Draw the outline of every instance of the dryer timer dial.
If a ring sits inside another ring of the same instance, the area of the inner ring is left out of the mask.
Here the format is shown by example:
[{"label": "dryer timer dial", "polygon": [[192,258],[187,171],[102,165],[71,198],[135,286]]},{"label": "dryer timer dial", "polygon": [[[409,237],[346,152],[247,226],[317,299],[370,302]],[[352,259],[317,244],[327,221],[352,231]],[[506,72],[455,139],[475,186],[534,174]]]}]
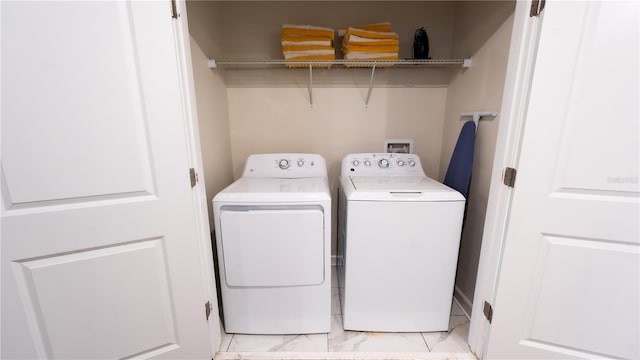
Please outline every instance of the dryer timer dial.
[{"label": "dryer timer dial", "polygon": [[286,159],[281,159],[278,164],[279,168],[283,170],[285,170],[289,168],[290,164],[288,160]]}]

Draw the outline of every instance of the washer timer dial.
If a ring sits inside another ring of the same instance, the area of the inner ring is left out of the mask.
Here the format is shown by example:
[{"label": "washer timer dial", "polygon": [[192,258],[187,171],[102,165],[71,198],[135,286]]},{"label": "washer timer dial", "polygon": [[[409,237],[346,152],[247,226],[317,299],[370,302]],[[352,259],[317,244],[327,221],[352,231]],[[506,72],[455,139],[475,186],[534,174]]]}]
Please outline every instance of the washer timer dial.
[{"label": "washer timer dial", "polygon": [[278,164],[278,165],[280,169],[285,170],[289,168],[290,164],[289,160],[285,159],[281,159]]},{"label": "washer timer dial", "polygon": [[378,165],[380,168],[385,169],[389,168],[389,161],[386,159],[381,159],[380,161],[379,159]]}]

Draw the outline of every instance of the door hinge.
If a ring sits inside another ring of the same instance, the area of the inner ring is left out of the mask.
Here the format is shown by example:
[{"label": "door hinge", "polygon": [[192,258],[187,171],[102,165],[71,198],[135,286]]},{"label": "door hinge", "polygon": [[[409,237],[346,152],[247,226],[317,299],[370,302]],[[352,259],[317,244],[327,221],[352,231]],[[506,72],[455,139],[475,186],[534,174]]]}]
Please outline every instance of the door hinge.
[{"label": "door hinge", "polygon": [[532,2],[530,12],[530,17],[532,17],[539,16],[545,6],[545,0],[532,0]]},{"label": "door hinge", "polygon": [[517,171],[516,169],[509,167],[508,166],[505,170],[503,180],[504,184],[508,186],[513,188],[514,187]]},{"label": "door hinge", "polygon": [[190,181],[192,189],[194,187],[195,187],[198,181],[198,176],[194,168],[190,168],[189,171]]},{"label": "door hinge", "polygon": [[493,312],[492,305],[486,301],[484,301],[483,312],[486,318],[489,322],[490,323],[492,322]]},{"label": "door hinge", "polygon": [[172,16],[170,16],[174,19],[177,19],[179,15],[178,13],[176,0],[171,0],[171,12]]},{"label": "door hinge", "polygon": [[211,302],[209,301],[208,300],[205,304],[205,308],[206,320],[208,321],[211,314],[212,310]]}]

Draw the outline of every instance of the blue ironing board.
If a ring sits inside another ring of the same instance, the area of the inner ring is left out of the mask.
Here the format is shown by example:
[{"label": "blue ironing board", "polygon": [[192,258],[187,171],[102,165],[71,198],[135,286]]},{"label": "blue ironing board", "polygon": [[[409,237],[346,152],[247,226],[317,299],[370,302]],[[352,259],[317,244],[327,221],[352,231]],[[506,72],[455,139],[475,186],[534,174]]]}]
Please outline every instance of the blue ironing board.
[{"label": "blue ironing board", "polygon": [[476,135],[476,124],[472,121],[467,121],[462,128],[450,161],[444,180],[444,184],[460,192],[464,197],[468,199],[469,188],[473,164],[475,139]]}]

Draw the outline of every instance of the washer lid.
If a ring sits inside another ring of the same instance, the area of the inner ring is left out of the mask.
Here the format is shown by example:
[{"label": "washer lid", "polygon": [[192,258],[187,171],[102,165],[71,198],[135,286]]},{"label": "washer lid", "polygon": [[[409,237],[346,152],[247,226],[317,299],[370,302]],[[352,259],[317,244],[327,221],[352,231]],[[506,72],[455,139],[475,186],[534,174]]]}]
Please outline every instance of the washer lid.
[{"label": "washer lid", "polygon": [[242,177],[218,193],[212,201],[241,202],[278,202],[323,201],[330,200],[330,192],[327,179],[323,177],[311,178],[282,179],[276,178],[258,178]]},{"label": "washer lid", "polygon": [[436,201],[465,201],[465,198],[458,192],[426,176],[353,176],[349,178],[355,190],[348,199],[353,200],[391,200]]}]

